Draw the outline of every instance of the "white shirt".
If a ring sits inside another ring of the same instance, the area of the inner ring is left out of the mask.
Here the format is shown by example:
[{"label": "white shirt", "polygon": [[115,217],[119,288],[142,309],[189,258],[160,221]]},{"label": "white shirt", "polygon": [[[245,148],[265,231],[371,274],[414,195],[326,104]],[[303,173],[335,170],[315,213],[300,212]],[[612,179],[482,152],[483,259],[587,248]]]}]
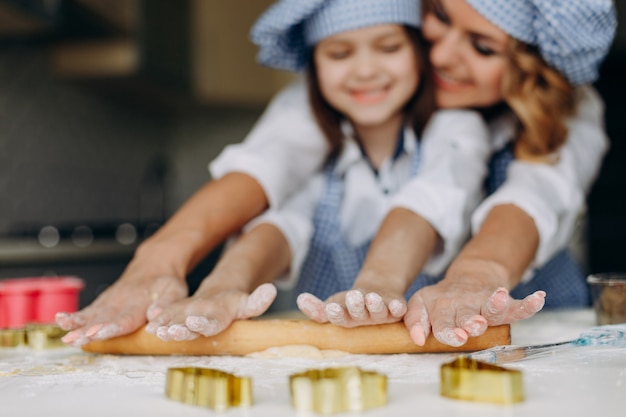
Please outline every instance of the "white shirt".
[{"label": "white shirt", "polygon": [[[581,101],[576,115],[568,121],[569,134],[566,144],[558,151],[559,163],[552,165],[515,161],[509,166],[506,183],[481,204],[472,215],[472,231],[477,231],[488,213],[496,204],[510,203],[519,206],[534,219],[540,238],[539,249],[532,267],[537,267],[547,261],[560,249],[566,246],[578,216],[584,207],[585,197],[598,173],[602,159],[608,148],[608,139],[604,131],[602,101],[591,87],[580,88]],[[328,150],[328,146],[311,113],[304,84],[299,81],[280,92],[242,143],[228,146],[210,165],[211,176],[218,178],[229,172],[238,171],[251,175],[263,186],[272,208],[280,208],[289,196],[321,167]],[[449,226],[447,210],[456,204],[455,200],[434,186],[438,198],[419,199],[420,193],[412,188],[411,184],[394,196],[395,204],[411,207],[415,204],[433,204],[432,218],[426,216],[440,233],[445,247],[452,251],[458,249],[449,236],[463,234],[459,230],[447,232]],[[454,142],[439,147],[434,145],[437,141],[429,139],[425,131],[423,147],[432,141],[434,149],[428,153],[440,155],[437,159],[424,156],[423,167],[431,163],[449,170],[448,182],[461,181],[458,185],[471,191],[463,182],[481,178],[481,169],[456,164],[453,157],[447,164],[441,163],[439,158],[446,160],[448,151]],[[502,117],[489,125],[492,151],[500,149],[514,136],[512,118]],[[444,128],[455,127],[458,133],[467,132],[466,126],[444,123]],[[428,189],[428,184],[420,184],[417,188]],[[463,209],[472,209],[468,200]],[[476,162],[481,159],[467,158]],[[437,124],[437,117],[431,124]],[[465,143],[459,140],[456,145]]]},{"label": "white shirt", "polygon": [[[609,148],[609,142],[604,125],[604,102],[591,86],[578,87],[579,103],[575,115],[567,120],[568,136],[564,145],[555,153],[554,158],[557,162],[553,165],[515,160],[509,166],[505,183],[482,203],[472,216],[472,230],[477,231],[493,207],[502,204],[515,204],[532,217],[538,230],[540,238],[539,247],[533,263],[524,276],[525,281],[531,278],[532,269],[541,267],[545,263],[557,252],[567,246],[575,228],[578,218],[586,210],[586,197],[594,181],[598,176],[602,161]],[[492,142],[494,150],[499,150],[509,142],[514,134],[512,114],[507,114],[490,124]]]},{"label": "white shirt", "polygon": [[[345,145],[336,163],[335,172],[344,178],[344,193],[339,215],[342,234],[350,245],[359,246],[373,238],[384,218],[392,208],[401,207],[408,209],[422,216],[435,228],[441,237],[441,245],[425,266],[424,273],[440,274],[457,253],[469,234],[469,215],[482,199],[482,185],[487,172],[486,166],[490,151],[487,128],[481,116],[473,112],[457,110],[436,112],[425,130],[420,148],[420,162],[417,176],[411,177],[411,161],[418,150],[415,134],[409,127],[404,130],[403,152],[394,160],[390,157],[384,161],[376,175],[357,143],[351,136],[346,136]],[[305,185],[283,204],[269,210],[251,223],[247,228],[251,228],[260,223],[269,222],[278,227],[289,243],[292,255],[289,282],[295,282],[307,253],[313,229],[313,213],[325,189],[326,181],[324,170],[317,170]]]}]

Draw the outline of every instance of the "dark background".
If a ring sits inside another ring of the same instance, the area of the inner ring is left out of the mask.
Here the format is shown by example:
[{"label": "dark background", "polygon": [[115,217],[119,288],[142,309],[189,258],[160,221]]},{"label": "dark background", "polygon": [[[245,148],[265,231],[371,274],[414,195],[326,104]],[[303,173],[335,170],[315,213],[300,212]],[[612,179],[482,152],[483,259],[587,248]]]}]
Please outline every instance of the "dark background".
[{"label": "dark background", "polygon": [[589,206],[587,239],[589,268],[591,272],[626,272],[626,107],[626,79],[626,53],[618,44],[604,63],[597,87],[606,104],[606,125],[611,147],[605,159],[600,175],[589,196],[588,201]]}]

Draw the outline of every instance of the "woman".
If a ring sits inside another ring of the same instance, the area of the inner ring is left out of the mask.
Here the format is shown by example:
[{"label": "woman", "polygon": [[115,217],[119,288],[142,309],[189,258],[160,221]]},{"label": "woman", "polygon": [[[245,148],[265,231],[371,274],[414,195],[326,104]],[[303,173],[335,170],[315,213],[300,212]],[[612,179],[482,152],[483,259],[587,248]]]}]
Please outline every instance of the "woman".
[{"label": "woman", "polygon": [[[447,275],[439,284],[422,289],[409,302],[405,322],[415,342],[421,345],[431,330],[444,344],[461,345],[469,335],[479,335],[488,326],[530,317],[544,304],[538,293],[516,301],[508,293],[533,265],[542,265],[565,246],[577,213],[596,174],[607,144],[602,125],[602,105],[592,91],[585,89],[574,113],[568,120],[566,137],[555,122],[555,140],[534,142],[532,125],[520,123],[526,119],[524,100],[506,103],[504,86],[543,85],[547,79],[562,85],[552,74],[537,79],[533,56],[522,55],[514,64],[506,54],[509,43],[530,51],[539,50],[542,58],[557,69],[556,76],[572,67],[572,84],[584,84],[594,81],[599,63],[609,48],[615,29],[615,11],[610,1],[585,2],[580,0],[556,4],[543,0],[447,0],[426,4],[423,33],[432,44],[431,58],[434,68],[438,106],[480,108],[491,123],[495,151],[515,138],[515,156],[532,162],[512,162],[505,182],[479,209],[474,216],[475,236],[448,269]],[[60,315],[58,321],[65,329],[76,329],[65,340],[80,343],[131,332],[158,314],[164,306],[185,296],[184,275],[209,249],[268,205],[277,206],[325,159],[327,146],[310,113],[302,110],[307,98],[302,88],[295,85],[278,96],[243,145],[230,146],[211,166],[214,177],[224,177],[199,191],[154,238],[143,244],[120,280],[88,309],[72,316]],[[320,312],[319,321],[328,319],[342,325],[359,325],[378,318],[355,302],[351,309],[341,298],[337,303],[317,303],[311,311]],[[233,198],[219,202],[212,198],[214,189],[230,190]],[[502,16],[510,17],[514,31],[494,24]],[[386,248],[399,248],[410,254],[410,245],[390,245]],[[556,40],[563,42],[554,49],[541,47]],[[562,116],[574,107],[564,100]],[[286,136],[283,123],[290,123],[293,128]],[[506,116],[506,107],[511,107],[517,117]],[[553,15],[557,23],[565,32],[555,31]],[[411,236],[401,236],[396,243],[406,242]],[[378,241],[373,242],[371,253],[377,253]],[[400,216],[407,213],[397,213],[400,224],[408,224]],[[584,12],[596,13],[592,20]],[[517,37],[530,45],[511,40]],[[522,87],[521,96],[530,94]],[[128,296],[135,302],[123,303]],[[531,140],[519,141],[526,134]],[[585,26],[594,21],[598,27]],[[516,33],[521,28],[531,32]],[[214,215],[226,212],[228,217]],[[537,184],[552,185],[539,188]]]},{"label": "woman", "polygon": [[[504,185],[483,203],[474,215],[474,236],[450,266],[444,279],[436,285],[424,288],[410,300],[405,322],[415,343],[421,344],[432,329],[438,339],[452,345],[463,345],[469,335],[481,334],[486,326],[510,322],[526,315],[527,304],[516,305],[506,292],[515,288],[513,295],[522,296],[538,287],[547,289],[547,300],[554,299],[553,307],[587,305],[588,297],[583,275],[563,250],[607,147],[607,140],[603,131],[602,104],[590,87],[575,88],[595,81],[599,63],[606,53],[615,33],[615,12],[612,2],[591,2],[577,1],[557,3],[539,0],[508,1],[460,0],[436,0],[426,2],[423,29],[424,35],[431,44],[431,54],[438,104],[442,107],[482,107],[492,128],[494,141],[513,138],[511,150],[500,148],[494,159],[496,163],[515,157],[516,162],[510,163]],[[512,114],[518,119],[506,126],[506,118]],[[505,103],[511,112],[496,107]],[[491,179],[498,183],[498,173],[494,172]],[[544,267],[538,272],[531,270],[536,266]]]},{"label": "woman", "polygon": [[[415,343],[422,345],[431,330],[441,342],[455,346],[463,345],[468,337],[482,334],[488,325],[502,324],[525,318],[542,308],[544,300],[540,291],[547,292],[546,304],[549,308],[588,305],[588,292],[583,272],[564,248],[607,147],[602,118],[602,104],[590,87],[580,87],[595,80],[599,63],[606,53],[615,31],[615,12],[611,1],[593,3],[578,1],[557,4],[540,0],[497,1],[477,0],[431,0],[424,3],[423,35],[431,44],[430,56],[436,88],[436,101],[440,108],[479,108],[490,125],[495,153],[487,189],[493,194],[473,213],[474,236],[449,267],[444,279],[433,286],[426,286],[411,298],[404,321]],[[338,299],[325,303],[317,300],[308,315],[346,326],[373,323],[367,310]],[[394,247],[387,238],[380,246],[382,254],[376,255],[378,245],[374,244],[369,256],[373,257],[415,246],[409,239],[397,241]],[[393,222],[409,227],[413,218],[406,213],[397,215]],[[521,302],[509,297],[509,289],[514,297],[524,298]]]}]

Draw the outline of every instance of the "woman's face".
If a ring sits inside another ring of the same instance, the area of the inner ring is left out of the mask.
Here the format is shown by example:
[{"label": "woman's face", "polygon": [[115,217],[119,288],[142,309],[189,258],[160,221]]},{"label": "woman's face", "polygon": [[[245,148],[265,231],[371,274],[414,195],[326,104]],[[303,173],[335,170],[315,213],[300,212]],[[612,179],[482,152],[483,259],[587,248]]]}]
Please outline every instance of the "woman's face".
[{"label": "woman's face", "polygon": [[401,25],[388,24],[373,26],[341,33],[327,38],[319,42],[314,50],[314,60],[321,93],[330,105],[350,119],[358,127],[370,128],[380,127],[388,123],[399,123],[402,117],[402,109],[416,91],[419,81],[419,71],[415,49],[405,29]]},{"label": "woman's face", "polygon": [[431,45],[430,58],[433,70],[433,80],[435,87],[437,105],[442,108],[483,108],[492,106],[502,101],[502,79],[507,67],[507,47],[510,39],[507,34],[484,18],[463,0],[432,0],[433,6],[423,17],[423,35]]}]

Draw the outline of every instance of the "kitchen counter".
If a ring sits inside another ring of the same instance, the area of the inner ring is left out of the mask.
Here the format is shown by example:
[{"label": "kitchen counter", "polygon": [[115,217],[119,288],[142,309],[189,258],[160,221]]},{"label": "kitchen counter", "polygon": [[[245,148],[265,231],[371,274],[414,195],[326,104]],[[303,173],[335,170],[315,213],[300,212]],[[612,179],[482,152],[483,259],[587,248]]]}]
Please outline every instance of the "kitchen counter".
[{"label": "kitchen counter", "polygon": [[[0,349],[0,411],[5,416],[43,416],[52,414],[66,417],[147,415],[154,416],[204,416],[211,415],[234,416],[299,416],[290,405],[288,378],[290,374],[309,369],[354,365],[388,375],[388,405],[362,413],[368,417],[439,416],[487,417],[492,416],[533,417],[556,416],[562,417],[623,416],[626,411],[626,348],[591,346],[579,347],[553,355],[505,365],[522,371],[526,399],[522,403],[506,406],[456,400],[443,397],[439,394],[439,372],[441,364],[452,360],[456,354],[351,355],[321,359],[293,358],[154,356],[121,356],[89,354],[71,347],[39,351],[35,351],[25,347]],[[167,368],[182,366],[209,367],[253,378],[254,405],[250,408],[234,408],[222,413],[169,400],[164,394]],[[543,312],[528,320],[512,324],[512,344],[534,344],[563,341],[577,338],[581,332],[595,325],[593,311],[585,309]]]}]

